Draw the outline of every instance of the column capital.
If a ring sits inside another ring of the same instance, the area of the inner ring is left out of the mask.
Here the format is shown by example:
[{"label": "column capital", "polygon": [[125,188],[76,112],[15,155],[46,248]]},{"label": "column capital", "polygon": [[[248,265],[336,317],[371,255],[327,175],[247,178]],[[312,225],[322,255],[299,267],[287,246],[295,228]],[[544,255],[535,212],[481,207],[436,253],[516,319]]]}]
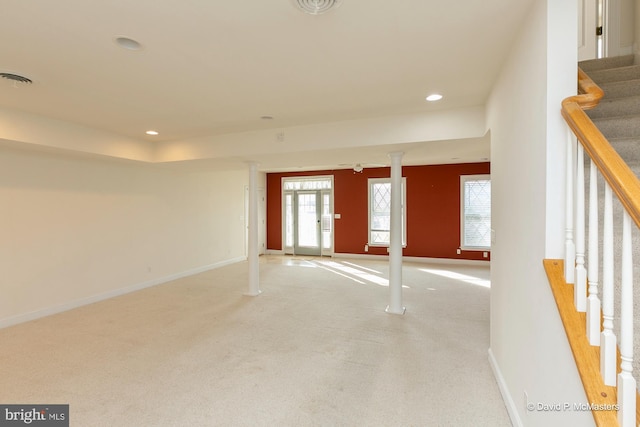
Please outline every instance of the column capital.
[{"label": "column capital", "polygon": [[404,152],[400,151],[393,151],[395,152],[390,152],[389,151],[388,156],[392,159],[396,158],[394,159],[402,158],[404,154]]}]

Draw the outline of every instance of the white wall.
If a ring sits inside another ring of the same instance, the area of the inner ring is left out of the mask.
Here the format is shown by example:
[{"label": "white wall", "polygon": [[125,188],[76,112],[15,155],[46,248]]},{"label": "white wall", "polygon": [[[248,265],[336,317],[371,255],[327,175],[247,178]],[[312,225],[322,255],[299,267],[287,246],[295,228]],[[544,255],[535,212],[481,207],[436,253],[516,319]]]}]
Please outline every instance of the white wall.
[{"label": "white wall", "polygon": [[636,0],[619,0],[621,9],[620,14],[620,55],[633,53],[634,42],[635,38],[635,4]]},{"label": "white wall", "polygon": [[209,268],[216,264],[241,259],[244,255],[244,188],[248,181],[247,170],[223,172],[191,171],[184,166],[161,166],[129,161],[117,161],[4,148],[0,149],[0,327],[133,289],[158,283],[177,276]]},{"label": "white wall", "polygon": [[531,403],[560,403],[587,402],[542,264],[545,257],[562,257],[563,214],[562,203],[564,187],[561,166],[564,157],[562,146],[567,134],[560,122],[560,99],[575,92],[576,78],[577,8],[575,0],[536,0],[492,92],[487,109],[491,132],[492,174],[492,220],[496,240],[492,248],[491,339],[490,355],[508,407],[515,425],[540,426],[594,425],[591,412],[553,411],[526,411],[524,392]]},{"label": "white wall", "polygon": [[635,20],[634,21],[634,52],[633,52],[636,56],[636,62],[640,57],[640,0],[634,0],[634,11],[633,15]]},{"label": "white wall", "polygon": [[638,0],[608,0],[608,13],[607,22],[604,23],[605,27],[605,33],[608,38],[607,43],[607,57],[625,55],[634,53],[634,40],[636,35],[635,24],[635,2]]}]

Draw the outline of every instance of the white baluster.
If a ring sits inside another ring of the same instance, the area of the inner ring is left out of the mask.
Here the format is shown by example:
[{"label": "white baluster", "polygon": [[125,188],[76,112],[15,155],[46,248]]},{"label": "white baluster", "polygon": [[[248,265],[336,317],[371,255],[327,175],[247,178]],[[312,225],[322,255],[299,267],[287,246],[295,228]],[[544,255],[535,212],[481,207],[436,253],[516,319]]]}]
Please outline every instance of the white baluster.
[{"label": "white baluster", "polygon": [[636,382],[632,374],[633,350],[633,276],[631,230],[631,220],[629,215],[625,210],[623,221],[622,255],[621,300],[621,317],[620,340],[621,371],[618,375],[617,402],[619,406],[618,421],[621,427],[630,427],[636,425]]},{"label": "white baluster", "polygon": [[587,313],[586,325],[587,335],[590,345],[595,346],[600,345],[601,321],[600,323],[601,306],[598,294],[599,269],[598,232],[598,203],[597,184],[598,172],[595,164],[592,159],[590,162],[590,182],[589,205],[589,227],[588,246],[589,250],[588,257],[588,290]]},{"label": "white baluster", "polygon": [[616,386],[616,367],[617,339],[613,330],[614,308],[614,264],[613,229],[612,190],[608,183],[605,182],[604,218],[603,231],[603,266],[602,289],[603,329],[601,336],[600,363],[601,374],[605,385],[612,386]]},{"label": "white baluster", "polygon": [[576,253],[573,232],[573,219],[574,211],[573,207],[575,192],[574,185],[575,161],[576,141],[571,130],[568,128],[567,149],[567,156],[566,163],[567,167],[566,178],[566,207],[565,252],[564,268],[565,274],[565,281],[572,284],[575,283],[575,263]]},{"label": "white baluster", "polygon": [[574,303],[578,312],[585,312],[587,299],[586,292],[585,246],[585,203],[584,160],[583,148],[581,144],[577,144],[576,190],[576,252],[576,264],[574,294]]}]

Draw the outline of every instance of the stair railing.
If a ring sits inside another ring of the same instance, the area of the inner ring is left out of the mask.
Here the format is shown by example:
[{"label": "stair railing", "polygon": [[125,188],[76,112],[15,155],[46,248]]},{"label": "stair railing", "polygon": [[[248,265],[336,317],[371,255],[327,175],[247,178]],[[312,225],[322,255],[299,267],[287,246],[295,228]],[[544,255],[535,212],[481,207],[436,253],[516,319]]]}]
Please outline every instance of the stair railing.
[{"label": "stair railing", "polygon": [[[586,338],[591,346],[600,346],[600,374],[605,385],[617,387],[617,420],[621,427],[636,426],[636,382],[632,373],[633,351],[633,268],[631,235],[633,222],[640,229],[640,181],[601,133],[584,111],[597,105],[605,93],[579,68],[578,73],[579,94],[565,99],[562,103],[562,114],[569,128],[567,143],[567,163],[566,232],[564,272],[566,283],[574,283],[574,304],[577,312],[586,312]],[[612,199],[614,193],[624,208],[621,266],[621,302],[619,352],[621,361],[619,373],[617,366],[617,339],[614,329],[614,252]],[[604,178],[605,194],[604,206],[602,254],[602,301],[598,292],[599,285],[598,194],[598,173]],[[585,192],[584,153],[589,157],[589,235],[585,238]],[[585,241],[588,248],[588,260],[585,260]]]}]

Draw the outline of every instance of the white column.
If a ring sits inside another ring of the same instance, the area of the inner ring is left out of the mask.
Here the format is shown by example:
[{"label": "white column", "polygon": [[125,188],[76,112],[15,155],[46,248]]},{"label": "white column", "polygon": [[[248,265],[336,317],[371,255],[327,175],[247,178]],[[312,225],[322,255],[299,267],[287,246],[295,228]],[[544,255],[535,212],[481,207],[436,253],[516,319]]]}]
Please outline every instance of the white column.
[{"label": "white column", "polygon": [[401,163],[403,152],[393,152],[389,154],[391,161],[391,214],[390,235],[389,258],[389,290],[390,302],[386,309],[386,313],[397,314],[405,314],[405,307],[402,306],[402,212],[401,199],[402,167]]},{"label": "white column", "polygon": [[259,284],[258,233],[258,203],[257,180],[257,163],[251,162],[249,165],[249,202],[248,241],[248,253],[249,275],[249,281],[248,290],[244,295],[256,296],[261,293]]}]

